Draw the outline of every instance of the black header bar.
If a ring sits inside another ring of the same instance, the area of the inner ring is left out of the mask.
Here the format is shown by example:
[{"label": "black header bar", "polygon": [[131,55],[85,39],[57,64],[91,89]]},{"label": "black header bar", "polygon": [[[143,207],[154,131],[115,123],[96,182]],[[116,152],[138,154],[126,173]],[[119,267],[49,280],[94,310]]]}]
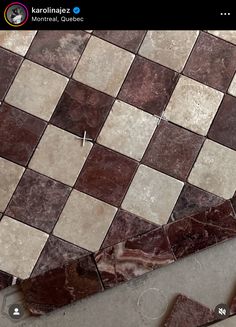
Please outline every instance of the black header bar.
[{"label": "black header bar", "polygon": [[205,30],[218,29],[226,29],[236,30],[236,10],[223,5],[219,8],[213,7],[209,10],[197,2],[191,2],[187,8],[179,5],[175,9],[169,0],[167,5],[160,5],[156,0],[132,3],[127,1],[125,4],[119,1],[111,0],[107,3],[94,0],[53,0],[49,1],[41,0],[23,0],[16,1],[2,0],[0,6],[1,14],[0,29],[4,30],[9,29],[33,29],[48,29],[52,30],[67,29],[75,30],[80,29],[88,30],[93,29],[191,29],[201,29]]}]

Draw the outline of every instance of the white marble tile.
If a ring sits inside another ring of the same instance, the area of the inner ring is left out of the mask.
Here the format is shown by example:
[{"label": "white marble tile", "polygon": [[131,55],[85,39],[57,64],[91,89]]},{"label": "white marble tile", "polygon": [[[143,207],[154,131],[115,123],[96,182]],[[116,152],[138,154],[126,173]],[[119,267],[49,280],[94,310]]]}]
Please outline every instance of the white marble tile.
[{"label": "white marble tile", "polygon": [[117,210],[116,208],[108,204],[83,193],[73,190],[55,228],[53,233],[57,236],[84,248],[91,251],[95,251],[99,249]]},{"label": "white marble tile", "polygon": [[40,231],[15,220],[8,217],[4,216],[0,222],[0,270],[2,270],[20,278],[24,279],[29,277],[40,254],[47,240],[48,236],[47,234]]},{"label": "white marble tile", "polygon": [[167,223],[173,208],[182,189],[184,183],[178,180],[153,169],[143,165],[140,165],[122,204],[122,208],[157,224],[163,224]]},{"label": "white marble tile", "polygon": [[154,131],[157,126],[158,120],[157,118],[143,111],[125,103],[121,101],[117,100],[114,104],[110,113],[100,134],[98,138],[98,143],[99,143],[128,156],[140,161],[146,149]]},{"label": "white marble tile", "polygon": [[168,120],[199,134],[206,135],[217,111],[223,97],[223,93],[200,83],[187,77],[181,76],[164,113],[164,115]]}]

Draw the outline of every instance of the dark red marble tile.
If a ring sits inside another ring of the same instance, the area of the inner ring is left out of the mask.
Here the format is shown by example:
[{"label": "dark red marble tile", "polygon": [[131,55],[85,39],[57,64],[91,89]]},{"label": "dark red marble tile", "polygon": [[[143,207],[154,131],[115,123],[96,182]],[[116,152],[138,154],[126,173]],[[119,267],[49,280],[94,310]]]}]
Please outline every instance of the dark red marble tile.
[{"label": "dark red marble tile", "polygon": [[143,158],[142,162],[147,165],[164,173],[181,180],[186,180],[189,173],[198,154],[204,140],[204,137],[198,135],[175,125],[165,121],[161,121],[160,125],[158,127],[155,132]]},{"label": "dark red marble tile", "polygon": [[171,218],[172,220],[176,220],[181,218],[199,213],[204,211],[210,208],[218,205],[224,202],[225,200],[213,194],[200,189],[190,184],[186,184],[183,189],[177,201],[172,213]]},{"label": "dark red marble tile", "polygon": [[71,80],[66,88],[58,105],[51,119],[51,123],[57,126],[82,137],[85,130],[87,133],[87,137],[92,138],[92,139],[96,138],[101,128],[104,123],[113,103],[113,98],[98,91],[75,81]]},{"label": "dark red marble tile", "polygon": [[235,291],[232,297],[230,305],[230,312],[231,314],[235,314],[236,312],[236,290],[233,291]]},{"label": "dark red marble tile", "polygon": [[67,305],[76,301],[103,290],[102,284],[100,280],[94,260],[91,256],[85,256],[66,265],[49,271],[41,275],[22,281],[21,286],[26,307],[32,315],[40,315],[52,311],[65,305]]},{"label": "dark red marble tile", "polygon": [[175,259],[173,255],[172,251],[164,230],[161,227],[130,239],[99,251],[95,256],[97,266],[105,288],[109,288],[138,276],[162,266],[172,263]]},{"label": "dark red marble tile", "polygon": [[7,215],[25,223],[49,233],[52,231],[67,200],[70,193],[71,188],[61,183],[40,174],[31,170],[27,169],[16,189],[16,190],[7,208],[6,213]]},{"label": "dark red marble tile", "polygon": [[65,265],[82,257],[90,254],[88,251],[66,241],[56,237],[51,234],[32,272],[31,277],[34,277],[38,275],[41,275],[48,271]]},{"label": "dark red marble tile", "polygon": [[231,314],[235,314],[236,312],[236,297],[234,297],[230,306],[230,312]]},{"label": "dark red marble tile", "polygon": [[156,63],[150,61],[141,57],[137,56],[134,61],[118,96],[123,101],[140,108],[144,110],[153,114],[160,115],[164,109],[176,84],[178,75],[173,71]]},{"label": "dark red marble tile", "polygon": [[145,34],[145,30],[98,30],[93,32],[93,34],[116,45],[124,48],[128,50],[136,53],[142,41]]},{"label": "dark red marble tile", "polygon": [[105,238],[101,248],[104,248],[126,240],[149,231],[157,227],[158,226],[145,220],[131,213],[121,209],[119,209],[115,217]]},{"label": "dark red marble tile", "polygon": [[53,31],[48,30],[46,31],[39,31],[34,39],[27,55],[27,58],[44,66],[66,75],[71,76],[86,45],[90,36],[87,32],[71,30],[63,31]]},{"label": "dark red marble tile", "polygon": [[236,46],[232,45],[225,41],[208,34],[202,32],[199,37],[189,58],[186,66],[184,70],[184,74],[205,84],[215,88],[224,92],[226,91],[234,75],[236,67]]},{"label": "dark red marble tile", "polygon": [[0,48],[0,99],[1,101],[4,97],[13,80],[20,65],[22,61],[21,57],[8,51],[4,49]]},{"label": "dark red marble tile", "polygon": [[27,164],[42,134],[46,126],[46,123],[40,119],[33,116],[29,114],[19,110],[5,103],[3,103],[0,108],[0,156],[13,161],[19,164],[23,165]]},{"label": "dark red marble tile", "polygon": [[163,326],[164,327],[199,327],[216,320],[214,313],[215,312],[204,305],[181,294],[179,294],[176,299],[172,309],[169,316],[165,322]]},{"label": "dark red marble tile", "polygon": [[12,285],[12,275],[8,274],[4,272],[0,271],[0,291],[7,287]]},{"label": "dark red marble tile", "polygon": [[225,95],[216,116],[210,129],[208,135],[208,137],[217,142],[236,150],[236,98],[229,95]]},{"label": "dark red marble tile", "polygon": [[231,202],[235,211],[236,214],[236,191],[232,199],[231,198]]},{"label": "dark red marble tile", "polygon": [[84,165],[75,185],[75,188],[80,191],[84,192],[110,204],[115,206],[119,206],[133,177],[138,165],[137,162],[122,155],[99,145],[94,145]]},{"label": "dark red marble tile", "polygon": [[164,228],[167,234],[174,253],[177,259],[196,252],[202,249],[204,249],[210,246],[229,239],[236,236],[236,218],[230,201],[225,201],[225,202],[215,207],[209,209],[204,212],[181,219],[173,223],[165,225]]}]

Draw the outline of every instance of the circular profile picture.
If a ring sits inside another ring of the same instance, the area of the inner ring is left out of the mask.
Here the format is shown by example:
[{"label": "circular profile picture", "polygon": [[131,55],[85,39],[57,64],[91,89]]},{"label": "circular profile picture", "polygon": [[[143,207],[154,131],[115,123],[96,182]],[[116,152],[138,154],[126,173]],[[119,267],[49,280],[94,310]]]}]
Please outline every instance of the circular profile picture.
[{"label": "circular profile picture", "polygon": [[11,26],[15,27],[19,27],[23,25],[27,22],[29,15],[27,7],[23,4],[18,2],[13,2],[7,6],[4,12],[4,17],[7,23]]}]

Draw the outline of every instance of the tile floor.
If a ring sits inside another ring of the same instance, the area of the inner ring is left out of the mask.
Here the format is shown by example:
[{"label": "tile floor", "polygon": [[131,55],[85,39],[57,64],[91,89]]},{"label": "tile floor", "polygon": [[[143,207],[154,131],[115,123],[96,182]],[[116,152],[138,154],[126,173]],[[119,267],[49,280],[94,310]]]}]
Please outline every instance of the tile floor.
[{"label": "tile floor", "polygon": [[[119,243],[114,251],[127,251],[125,241],[130,238],[135,246],[142,243],[140,234],[155,235],[156,243],[161,235],[160,248],[154,254],[155,267],[160,265],[160,261],[171,262],[176,259],[170,253],[168,236],[176,246],[176,257],[192,251],[187,247],[183,250],[179,244],[181,227],[191,230],[198,228],[204,233],[217,210],[221,212],[210,232],[209,241],[196,244],[193,252],[207,245],[235,236],[234,214],[228,200],[233,198],[236,188],[236,74],[236,32],[227,31],[40,31],[0,31],[0,68],[0,195],[1,229],[0,271],[23,279],[62,265],[62,257],[67,261],[82,257]],[[109,258],[102,253],[105,259],[100,265],[109,265]],[[229,230],[222,227],[222,220],[228,224]],[[194,219],[199,220],[199,225],[194,226]],[[194,215],[193,220],[184,217]],[[216,233],[219,229],[225,237]]]}]

